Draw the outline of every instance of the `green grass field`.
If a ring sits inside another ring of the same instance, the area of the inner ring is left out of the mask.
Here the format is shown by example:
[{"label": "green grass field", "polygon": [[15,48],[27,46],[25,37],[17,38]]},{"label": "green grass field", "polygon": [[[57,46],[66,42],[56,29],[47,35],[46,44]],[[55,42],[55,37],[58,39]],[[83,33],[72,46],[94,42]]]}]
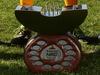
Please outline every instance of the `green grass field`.
[{"label": "green grass field", "polygon": [[[17,47],[9,47],[2,45],[0,45],[0,75],[35,75],[31,73],[27,68],[24,63],[23,58],[23,50],[24,52],[23,48]],[[13,36],[15,33],[16,28],[20,26],[21,24],[17,21],[15,17],[14,12],[15,9],[18,4],[18,1],[20,0],[0,0],[0,39],[7,41],[11,40],[13,37]],[[86,43],[81,42],[82,46],[82,49],[85,54],[86,52],[86,54],[82,60],[79,66],[80,66],[79,70],[77,72],[71,73],[55,73],[55,75],[100,75],[100,45],[98,46],[94,46],[86,45]],[[81,26],[81,28],[85,34],[91,36],[95,35],[100,34],[100,0],[80,0],[79,4],[80,3],[85,4],[85,2],[88,6],[88,12],[89,12],[87,17],[85,21]],[[37,3],[43,5],[43,0],[42,0],[37,0],[41,2]],[[50,73],[46,73],[48,74],[44,74],[47,75],[53,75]],[[44,75],[42,74],[34,74],[37,75]],[[58,0],[54,0],[56,1]]]}]

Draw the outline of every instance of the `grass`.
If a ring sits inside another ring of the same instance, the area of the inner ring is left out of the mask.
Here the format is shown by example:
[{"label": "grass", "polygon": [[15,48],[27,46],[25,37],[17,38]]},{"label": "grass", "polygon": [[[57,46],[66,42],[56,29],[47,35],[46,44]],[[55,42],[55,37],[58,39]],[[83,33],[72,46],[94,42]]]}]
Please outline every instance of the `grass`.
[{"label": "grass", "polygon": [[[24,63],[23,58],[23,52],[24,52],[23,48],[15,47],[9,47],[2,45],[0,45],[0,75],[35,75],[31,73],[27,68]],[[0,39],[8,41],[12,38],[15,33],[14,32],[16,28],[20,26],[20,24],[16,19],[14,15],[14,11],[18,3],[18,0],[0,0]],[[100,75],[100,46],[94,46],[86,45],[86,44],[82,42],[81,45],[82,43],[82,49],[86,54],[82,60],[79,66],[80,66],[79,70],[77,72],[71,73],[55,73],[55,75]],[[85,34],[91,36],[95,35],[100,34],[100,0],[80,0],[79,4],[80,3],[84,3],[88,4],[88,12],[89,12],[87,17],[85,21],[81,26],[81,28]],[[37,4],[43,5],[43,4],[42,0]],[[46,73],[48,74],[44,74],[47,75],[53,75],[50,73]],[[37,75],[44,75],[42,74],[34,74]]]}]

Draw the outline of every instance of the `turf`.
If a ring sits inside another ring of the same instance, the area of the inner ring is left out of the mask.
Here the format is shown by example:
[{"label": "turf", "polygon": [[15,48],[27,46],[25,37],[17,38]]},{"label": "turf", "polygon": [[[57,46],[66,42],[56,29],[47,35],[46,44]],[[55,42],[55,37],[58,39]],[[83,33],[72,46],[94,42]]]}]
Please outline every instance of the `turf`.
[{"label": "turf", "polygon": [[[2,45],[0,45],[0,75],[35,75],[33,74],[29,71],[24,63],[23,58],[23,52],[24,52],[23,48],[17,47],[9,47]],[[8,41],[12,39],[14,34],[15,34],[15,30],[21,25],[16,19],[14,13],[14,11],[16,7],[18,4],[18,0],[0,0],[0,39],[7,41]],[[77,72],[69,73],[65,72],[64,74],[64,72],[60,73],[55,73],[55,75],[100,75],[100,45],[96,46],[90,45],[85,44],[87,43],[81,42],[82,46],[82,49],[85,54],[83,57],[83,58],[79,66],[80,67]],[[100,0],[80,0],[79,3],[86,4],[88,5],[88,15],[84,23],[80,26],[82,30],[86,35],[93,36],[99,34],[100,34]],[[44,0],[38,0],[37,5],[44,5]],[[45,73],[47,74],[43,74],[46,75],[53,75],[50,73]],[[50,1],[54,1],[58,2],[57,0],[52,0]],[[44,75],[42,74],[34,74],[37,75]]]}]

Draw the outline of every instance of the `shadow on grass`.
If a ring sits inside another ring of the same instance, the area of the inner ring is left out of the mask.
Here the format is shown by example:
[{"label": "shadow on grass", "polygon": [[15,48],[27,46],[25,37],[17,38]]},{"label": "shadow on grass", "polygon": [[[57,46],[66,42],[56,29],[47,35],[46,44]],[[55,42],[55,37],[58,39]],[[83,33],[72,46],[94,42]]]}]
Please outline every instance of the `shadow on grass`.
[{"label": "shadow on grass", "polygon": [[17,54],[10,53],[0,52],[0,59],[5,60],[11,60],[9,59],[15,60],[23,58],[23,54],[21,53],[15,53]]},{"label": "shadow on grass", "polygon": [[17,65],[12,66],[4,65],[0,65],[0,75],[32,75],[32,73],[28,71],[26,67],[24,67]]},{"label": "shadow on grass", "polygon": [[0,65],[0,75],[67,75],[68,74],[69,75],[69,73],[63,73],[59,72],[53,73],[49,72],[41,73],[33,73],[30,71],[25,67],[17,66],[19,65],[11,67],[6,65]]},{"label": "shadow on grass", "polygon": [[85,54],[85,56],[83,56],[83,58],[81,62],[79,71],[76,73],[79,73],[81,75],[100,75],[100,49],[96,51],[96,52],[88,54]]},{"label": "shadow on grass", "polygon": [[[86,54],[82,60],[80,65],[80,69],[76,72],[72,73],[64,73],[58,72],[60,73],[53,73],[56,75],[100,75],[100,50],[98,50],[98,51],[94,53]],[[48,73],[36,74],[38,73],[34,74],[36,73],[32,74],[26,67],[18,66],[20,65],[15,65],[12,67],[11,67],[7,65],[0,65],[0,71],[1,71],[0,75],[54,75],[52,73]],[[23,57],[23,54],[18,54],[4,53],[1,52],[0,55],[0,59],[6,60],[10,60],[11,59],[15,60],[19,59]]]}]

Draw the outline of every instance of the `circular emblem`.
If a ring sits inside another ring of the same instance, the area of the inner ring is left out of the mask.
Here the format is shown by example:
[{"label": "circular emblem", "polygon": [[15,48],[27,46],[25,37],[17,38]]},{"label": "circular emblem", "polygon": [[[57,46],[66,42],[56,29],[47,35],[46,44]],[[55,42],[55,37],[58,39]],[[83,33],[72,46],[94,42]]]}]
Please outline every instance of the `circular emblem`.
[{"label": "circular emblem", "polygon": [[56,62],[61,61],[63,57],[63,55],[62,50],[58,47],[56,47],[58,46],[53,44],[51,45],[50,45],[43,49],[40,56],[42,60],[50,62],[54,62],[52,63]]}]

